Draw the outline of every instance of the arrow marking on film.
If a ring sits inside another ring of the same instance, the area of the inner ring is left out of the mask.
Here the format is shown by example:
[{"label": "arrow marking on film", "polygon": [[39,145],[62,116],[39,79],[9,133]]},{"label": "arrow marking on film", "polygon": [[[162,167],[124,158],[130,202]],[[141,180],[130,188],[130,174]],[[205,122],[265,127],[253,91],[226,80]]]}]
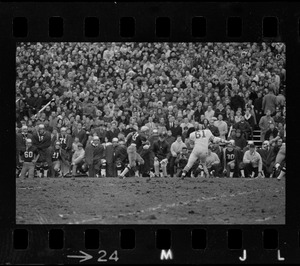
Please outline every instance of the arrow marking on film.
[{"label": "arrow marking on film", "polygon": [[92,259],[93,257],[90,255],[82,251],[79,251],[80,253],[84,255],[85,256],[79,255],[67,255],[68,258],[80,258],[83,259],[79,261],[81,262]]}]

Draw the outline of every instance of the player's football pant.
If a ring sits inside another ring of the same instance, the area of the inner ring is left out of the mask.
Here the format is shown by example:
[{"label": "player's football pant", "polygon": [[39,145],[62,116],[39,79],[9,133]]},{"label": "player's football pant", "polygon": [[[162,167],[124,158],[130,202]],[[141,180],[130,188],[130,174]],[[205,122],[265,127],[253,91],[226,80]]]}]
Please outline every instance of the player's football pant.
[{"label": "player's football pant", "polygon": [[23,165],[20,176],[21,178],[25,178],[26,173],[28,172],[28,178],[33,178],[34,176],[34,169],[35,167],[34,163],[30,162],[24,162]]},{"label": "player's football pant", "polygon": [[106,161],[104,162],[103,160],[101,167],[101,175],[102,177],[106,177],[106,168],[107,164],[106,166]]},{"label": "player's football pant", "polygon": [[235,162],[231,162],[227,164],[227,176],[228,178],[228,174],[229,172],[229,177],[232,178],[234,174],[235,166]]},{"label": "player's football pant", "polygon": [[61,173],[61,165],[60,161],[54,161],[53,164],[53,168],[55,173],[57,173],[60,177]]},{"label": "player's football pant", "polygon": [[117,163],[116,166],[117,172],[117,176],[120,176],[122,172],[122,164],[121,163]]},{"label": "player's football pant", "polygon": [[206,165],[206,161],[207,153],[197,153],[193,151],[192,152],[188,160],[187,164],[184,168],[183,173],[187,173],[192,167],[199,157],[200,160],[200,163],[203,167],[204,173],[208,174],[207,166]]},{"label": "player's football pant", "polygon": [[42,171],[41,173],[42,168],[42,164],[41,163],[37,163],[36,166],[36,170],[37,176],[41,178],[42,176]]},{"label": "player's football pant", "polygon": [[47,177],[49,168],[49,166],[47,162],[44,162],[43,167],[44,173],[44,177]]},{"label": "player's football pant", "polygon": [[120,175],[120,177],[125,177],[125,175],[129,172],[131,168],[130,164],[128,164]]}]

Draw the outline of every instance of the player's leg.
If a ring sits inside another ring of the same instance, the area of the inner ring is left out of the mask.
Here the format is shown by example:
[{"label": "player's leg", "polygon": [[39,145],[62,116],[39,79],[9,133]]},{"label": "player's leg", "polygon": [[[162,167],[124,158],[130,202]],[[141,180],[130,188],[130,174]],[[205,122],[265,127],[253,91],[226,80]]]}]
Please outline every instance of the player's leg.
[{"label": "player's leg", "polygon": [[53,162],[54,175],[60,177],[62,177],[61,168],[61,164],[59,160]]},{"label": "player's leg", "polygon": [[172,178],[174,176],[174,172],[175,164],[176,157],[171,156],[169,166],[169,173]]},{"label": "player's leg", "polygon": [[75,177],[77,169],[78,164],[73,164],[72,167],[72,177]]},{"label": "player's leg", "polygon": [[25,162],[23,164],[22,170],[21,168],[20,178],[25,178],[25,176],[29,168],[28,169],[28,164],[29,163]]},{"label": "player's leg", "polygon": [[234,175],[235,166],[235,162],[231,162],[229,163],[228,164],[229,172],[229,176],[231,179]]},{"label": "player's leg", "polygon": [[119,176],[119,178],[125,178],[125,176],[131,169],[131,167],[129,163],[128,166],[127,164],[124,170],[123,170]]},{"label": "player's leg", "polygon": [[89,177],[95,177],[94,165],[93,164],[89,164],[88,167],[88,173]]},{"label": "player's leg", "polygon": [[47,177],[48,175],[49,166],[47,162],[44,162],[42,167],[43,171],[43,177]]},{"label": "player's leg", "polygon": [[200,156],[200,164],[202,165],[203,169],[203,171],[207,178],[209,175],[209,173],[207,168],[206,161],[207,153],[201,153]]},{"label": "player's leg", "polygon": [[166,160],[162,160],[160,164],[161,166],[162,172],[164,177],[167,177],[167,168],[168,162]]},{"label": "player's leg", "polygon": [[123,168],[121,161],[117,161],[116,164],[117,176],[120,176],[122,172],[122,168]]},{"label": "player's leg", "polygon": [[37,177],[41,178],[42,176],[42,163],[41,162],[37,162],[36,167],[36,169]]},{"label": "player's leg", "polygon": [[239,168],[241,175],[242,178],[245,178],[245,164],[242,162],[239,163]]},{"label": "player's leg", "polygon": [[160,171],[159,166],[160,168],[160,163],[158,159],[154,159],[154,168],[155,176],[158,177],[160,176]]},{"label": "player's leg", "polygon": [[281,167],[281,170],[279,176],[278,175],[277,180],[281,180],[284,176],[285,178],[286,173],[286,169],[285,164]]},{"label": "player's leg", "polygon": [[187,164],[184,168],[182,172],[181,177],[185,177],[187,173],[191,168],[197,160],[198,157],[197,156],[195,152],[193,150],[188,160]]},{"label": "player's leg", "polygon": [[31,164],[27,167],[29,167],[28,172],[28,178],[33,178],[34,176],[34,171],[35,167],[34,163],[29,163]]},{"label": "player's leg", "polygon": [[101,165],[101,177],[106,177],[107,175],[107,170],[106,172],[107,164],[107,163],[105,159],[103,159]]}]

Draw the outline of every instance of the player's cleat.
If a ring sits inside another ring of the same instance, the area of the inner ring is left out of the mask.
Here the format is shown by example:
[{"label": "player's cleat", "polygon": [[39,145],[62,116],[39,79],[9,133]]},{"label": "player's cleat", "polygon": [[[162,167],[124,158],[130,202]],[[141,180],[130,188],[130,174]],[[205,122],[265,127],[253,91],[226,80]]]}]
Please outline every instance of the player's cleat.
[{"label": "player's cleat", "polygon": [[215,173],[215,170],[211,170],[213,171],[210,171],[210,177],[214,177]]},{"label": "player's cleat", "polygon": [[121,175],[119,175],[118,178],[121,179],[125,179],[125,176]]}]

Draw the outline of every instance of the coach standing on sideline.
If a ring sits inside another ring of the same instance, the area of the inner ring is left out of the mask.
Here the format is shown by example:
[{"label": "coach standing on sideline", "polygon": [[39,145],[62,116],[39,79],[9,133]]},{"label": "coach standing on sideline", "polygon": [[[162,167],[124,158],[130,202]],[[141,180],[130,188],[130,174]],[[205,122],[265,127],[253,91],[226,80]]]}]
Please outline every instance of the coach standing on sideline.
[{"label": "coach standing on sideline", "polygon": [[94,136],[91,142],[87,143],[87,145],[85,151],[85,159],[88,165],[89,170],[88,168],[89,177],[97,177],[100,175],[98,174],[101,166],[101,159],[105,158],[104,157],[104,149],[103,145],[100,145],[100,141],[98,136]]},{"label": "coach standing on sideline", "polygon": [[37,162],[36,167],[37,173],[40,178],[43,174],[41,172],[42,168],[44,171],[44,177],[47,177],[48,170],[51,163],[50,151],[49,149],[51,145],[51,136],[50,132],[45,131],[45,128],[43,124],[39,124],[37,132],[34,133],[32,137],[32,145],[36,148],[39,155],[40,155]]}]

